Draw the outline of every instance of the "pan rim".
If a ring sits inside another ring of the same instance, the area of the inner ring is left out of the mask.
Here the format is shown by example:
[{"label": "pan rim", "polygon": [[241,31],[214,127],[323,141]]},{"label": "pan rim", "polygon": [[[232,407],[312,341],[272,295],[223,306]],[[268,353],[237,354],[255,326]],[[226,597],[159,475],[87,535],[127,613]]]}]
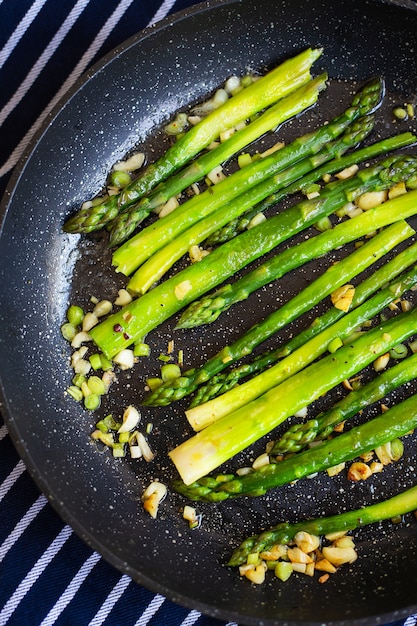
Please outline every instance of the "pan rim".
[{"label": "pan rim", "polygon": [[[243,616],[233,611],[220,611],[200,601],[193,601],[189,596],[178,594],[174,597],[168,588],[140,572],[139,575],[121,559],[110,552],[100,541],[85,530],[64,504],[56,501],[48,486],[46,479],[40,472],[30,452],[22,441],[5,392],[3,382],[0,376],[0,408],[14,445],[25,464],[31,476],[58,514],[90,548],[99,552],[102,557],[114,567],[154,592],[162,594],[173,601],[204,613],[218,619],[241,620]],[[14,168],[0,203],[0,240],[10,204],[26,165],[36,147],[49,127],[53,124],[55,118],[88,81],[126,51],[158,32],[167,28],[175,21],[176,23],[195,15],[214,10],[218,6],[222,6],[239,4],[242,0],[206,0],[165,18],[161,21],[140,31],[109,52],[94,64],[77,79],[65,95],[56,103],[30,141],[19,161]],[[397,6],[417,12],[417,4],[411,0],[368,0],[373,3]],[[417,603],[409,608],[377,616],[378,621],[385,620],[399,619],[417,611]],[[336,626],[372,626],[375,622],[375,617],[331,622]],[[259,624],[259,620],[243,617],[248,626]],[[319,626],[320,621],[302,622],[302,626]],[[300,622],[293,622],[294,626],[300,626]],[[273,624],[267,619],[264,624]],[[292,622],[285,622],[288,626],[292,626]]]}]

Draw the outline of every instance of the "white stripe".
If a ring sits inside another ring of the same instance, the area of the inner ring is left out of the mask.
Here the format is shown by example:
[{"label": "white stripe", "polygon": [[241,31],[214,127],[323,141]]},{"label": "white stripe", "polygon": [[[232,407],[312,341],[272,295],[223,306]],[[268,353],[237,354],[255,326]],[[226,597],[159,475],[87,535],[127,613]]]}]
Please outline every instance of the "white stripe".
[{"label": "white stripe", "polygon": [[4,425],[0,427],[0,441],[8,435],[8,430],[6,425]]},{"label": "white stripe", "polygon": [[200,618],[201,614],[201,613],[195,610],[192,610],[182,622],[180,626],[191,626]]},{"label": "white stripe", "polygon": [[41,623],[40,626],[52,626],[73,598],[89,574],[101,558],[98,553],[94,552],[83,564],[58,600]]},{"label": "white stripe", "polygon": [[29,9],[7,41],[6,43],[0,51],[0,70],[24,34],[38,14],[41,9],[47,0],[36,0]]},{"label": "white stripe", "polygon": [[162,605],[166,598],[157,593],[144,611],[139,619],[134,626],[146,626],[151,618],[152,618]]},{"label": "white stripe", "polygon": [[90,0],[79,0],[73,8],[44,51],[33,66],[17,90],[9,101],[0,112],[0,127],[10,114],[25,96],[61,43],[78,18],[81,13],[88,4]]},{"label": "white stripe", "polygon": [[22,155],[28,144],[52,109],[58,102],[61,98],[83,73],[104,42],[105,40],[134,0],[122,0],[102,28],[91,45],[85,53],[60,89],[41,114],[28,132],[18,145],[10,156],[8,160],[0,169],[0,177],[9,172],[16,164]]},{"label": "white stripe", "polygon": [[164,1],[161,5],[148,25],[149,26],[153,25],[165,17],[169,12],[175,3],[176,0],[164,0]]},{"label": "white stripe", "polygon": [[4,541],[0,548],[0,564],[8,552],[18,540],[29,525],[48,502],[47,498],[41,494],[17,524],[13,530]]},{"label": "white stripe", "polygon": [[417,622],[417,615],[413,615],[409,617],[408,617],[404,623],[404,626],[416,626]]},{"label": "white stripe", "polygon": [[20,460],[8,476],[3,482],[0,486],[0,501],[3,499],[10,489],[18,479],[22,475],[26,468],[22,460]]},{"label": "white stripe", "polygon": [[123,575],[110,593],[107,597],[105,601],[96,614],[90,622],[88,626],[101,626],[107,617],[130,583],[131,579],[127,575]]},{"label": "white stripe", "polygon": [[72,533],[71,527],[65,526],[48,548],[38,560],[18,586],[15,591],[6,603],[3,609],[0,613],[0,624],[5,624],[16,609],[25,596],[36,582],[48,565],[60,550]]}]

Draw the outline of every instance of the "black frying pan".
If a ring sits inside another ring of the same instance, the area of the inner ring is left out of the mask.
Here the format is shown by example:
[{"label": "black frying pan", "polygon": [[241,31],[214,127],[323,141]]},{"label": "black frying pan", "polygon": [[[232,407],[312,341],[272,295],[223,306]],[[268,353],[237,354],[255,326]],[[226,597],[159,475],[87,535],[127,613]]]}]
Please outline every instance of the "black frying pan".
[{"label": "black frying pan", "polygon": [[[67,364],[69,353],[58,331],[69,301],[87,305],[90,295],[113,298],[122,280],[108,270],[110,257],[101,234],[82,239],[61,233],[62,222],[81,202],[99,191],[112,164],[134,145],[153,141],[154,130],[178,108],[199,100],[231,74],[250,68],[263,70],[307,46],[323,46],[325,51],[315,70],[327,69],[331,79],[342,79],[336,91],[330,89],[300,128],[315,124],[341,108],[348,96],[344,89],[379,73],[385,76],[388,106],[417,96],[417,6],[409,0],[392,3],[372,0],[282,0],[233,0],[200,5],[134,37],[85,76],[49,118],[16,171],[2,204],[3,220],[0,243],[2,408],[10,433],[31,474],[65,521],[108,561],[140,583],[176,601],[216,617],[250,625],[384,624],[417,611],[417,532],[414,524],[386,524],[357,533],[359,560],[321,585],[307,577],[294,577],[284,586],[273,580],[260,587],[253,587],[223,565],[233,548],[246,535],[287,518],[294,520],[357,506],[372,499],[370,484],[346,485],[343,478],[306,480],[254,501],[244,499],[217,505],[200,505],[204,523],[199,531],[190,532],[178,512],[185,501],[173,494],[165,501],[156,522],[143,513],[139,500],[144,487],[154,476],[169,481],[175,474],[165,452],[187,433],[182,408],[145,411],[144,420],[154,422],[152,444],[159,454],[152,465],[111,459],[88,440],[96,419],[63,394],[71,376]],[[190,364],[197,364],[223,341],[264,314],[271,304],[269,289],[222,318],[214,329],[176,335]],[[386,497],[416,482],[412,466],[417,460],[410,449],[402,462],[387,469],[377,485],[377,497]],[[128,374],[107,400],[105,411],[117,410],[140,397],[144,378],[158,365],[153,359],[132,375],[130,391],[123,391]],[[170,321],[149,338],[154,354],[164,351],[173,331]],[[376,134],[387,134],[387,112],[381,111]],[[289,281],[282,283],[289,294],[294,287]]]}]

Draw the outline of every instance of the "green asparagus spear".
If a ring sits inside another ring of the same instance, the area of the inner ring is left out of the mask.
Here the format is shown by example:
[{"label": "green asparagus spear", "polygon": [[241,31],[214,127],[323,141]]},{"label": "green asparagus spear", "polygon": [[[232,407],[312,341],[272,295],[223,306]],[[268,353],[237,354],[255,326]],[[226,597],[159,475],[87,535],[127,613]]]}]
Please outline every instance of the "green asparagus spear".
[{"label": "green asparagus spear", "polygon": [[[280,360],[286,357],[333,324],[345,315],[345,311],[332,307],[321,316],[315,319],[309,326],[280,346],[259,356],[250,362],[241,364],[229,372],[225,372],[214,375],[203,385],[198,388],[190,404],[190,408],[200,405],[232,389],[244,378],[251,377],[262,372]],[[395,257],[378,269],[356,287],[350,310],[355,309],[374,293],[399,276],[404,270],[417,261],[417,244],[413,244],[397,254]],[[172,402],[176,399],[175,394],[176,386],[181,386],[182,382],[175,378],[170,384],[174,391],[168,402]],[[156,390],[152,395],[153,401],[149,404],[159,404],[158,399],[160,394],[164,398],[164,390]],[[170,386],[164,384],[165,390]]]},{"label": "green asparagus spear", "polygon": [[387,306],[417,284],[417,268],[413,268],[410,272],[384,289],[317,335],[284,359],[247,382],[204,404],[194,407],[186,412],[187,418],[194,430],[200,430],[225,415],[239,408],[302,369],[326,352],[328,348],[335,339],[345,342],[356,328],[368,320],[372,319]]},{"label": "green asparagus spear", "polygon": [[[124,308],[108,317],[89,331],[90,336],[107,358],[113,358],[120,350],[129,346],[214,286],[222,282],[227,275],[236,270],[237,254],[225,258],[223,254],[215,255],[219,248],[198,263],[188,267],[157,286],[153,290],[134,300]],[[337,227],[342,234],[351,233],[351,241],[374,230],[412,216],[417,212],[417,189],[384,203],[380,206],[370,210],[344,224],[339,225],[330,232],[335,232]],[[256,231],[256,227],[239,236],[234,242],[242,237]],[[240,356],[250,353],[245,344],[241,350]],[[221,361],[229,356],[230,349],[226,349]],[[317,238],[327,234],[322,232]],[[245,237],[245,244],[249,241]],[[320,255],[319,250],[315,256]]]},{"label": "green asparagus spear", "polygon": [[69,219],[64,226],[65,232],[90,232],[102,227],[118,215],[120,208],[136,202],[158,184],[180,168],[206,147],[224,131],[243,121],[294,91],[310,79],[310,69],[323,51],[319,49],[309,49],[287,60],[216,109],[195,126],[188,131],[155,162],[147,167],[142,174],[119,194],[90,209],[82,209]]},{"label": "green asparagus spear", "polygon": [[360,336],[354,341],[343,346],[334,353],[322,358],[244,406],[220,419],[181,444],[169,453],[182,479],[174,484],[174,488],[188,497],[216,501],[239,495],[260,495],[272,488],[346,461],[406,433],[417,425],[417,402],[415,397],[402,409],[391,409],[375,422],[370,422],[279,463],[275,463],[240,477],[236,476],[223,483],[215,479],[198,483],[202,478],[265,435],[287,419],[319,398],[346,379],[358,373],[378,357],[417,332],[417,309],[401,314]]},{"label": "green asparagus spear", "polygon": [[[221,313],[227,310],[234,304],[247,298],[251,293],[274,280],[281,277],[286,267],[286,259],[291,258],[293,263],[295,262],[297,245],[274,257],[248,273],[233,283],[226,284],[212,294],[208,294],[200,301],[195,301],[182,314],[177,324],[177,328],[190,328],[215,321]],[[380,174],[381,182],[373,185],[371,176],[367,182],[372,189],[388,189],[394,181],[405,180],[415,173],[417,159],[412,158],[393,164],[387,171]],[[342,237],[339,241],[341,246],[344,242],[342,233],[346,225],[340,224],[333,229],[319,235],[320,242],[326,240],[330,242],[334,237]],[[315,245],[314,238],[304,242],[300,245],[305,255],[308,248]],[[272,229],[272,223],[268,220],[251,230],[267,230],[268,223]],[[351,192],[352,199],[361,195],[362,191],[358,189]],[[243,233],[239,236],[242,237],[247,233]],[[298,266],[293,264],[291,269]]]},{"label": "green asparagus spear", "polygon": [[351,106],[343,114],[306,136],[300,137],[289,145],[262,159],[256,161],[239,170],[197,196],[191,198],[169,214],[143,229],[114,252],[112,261],[117,270],[128,276],[152,255],[188,228],[240,194],[305,157],[317,153],[328,142],[343,133],[350,124],[361,116],[369,114],[380,101],[382,90],[381,80],[372,80],[354,98]]},{"label": "green asparagus spear", "polygon": [[395,389],[417,377],[417,353],[415,353],[383,372],[366,384],[352,391],[331,409],[313,419],[294,424],[285,431],[275,443],[273,448],[270,452],[271,456],[281,454],[298,452],[307,446],[311,441],[325,439],[332,433],[335,426],[348,419],[372,404],[382,399]]},{"label": "green asparagus spear", "polygon": [[219,144],[219,146],[203,154],[184,169],[177,174],[170,177],[145,198],[121,211],[118,216],[111,224],[109,245],[113,247],[119,245],[132,234],[135,229],[153,209],[163,204],[206,175],[215,167],[225,162],[232,156],[267,132],[274,129],[283,122],[307,109],[317,101],[319,93],[325,88],[327,75],[323,74],[319,77],[310,81],[286,97],[280,100],[247,126],[231,135],[229,139]]},{"label": "green asparagus spear", "polygon": [[[235,215],[238,215],[273,191],[284,187],[289,183],[302,175],[303,171],[309,171],[314,165],[314,157],[304,159],[290,168],[284,170],[260,183],[218,209],[186,230],[177,237],[154,254],[135,272],[128,284],[128,289],[134,293],[144,293],[168,271],[193,245],[197,245],[205,239],[209,233],[217,229]],[[324,147],[321,153],[323,159],[327,154],[329,159],[335,150],[339,152],[360,141],[368,134],[373,126],[373,119],[365,117],[352,124],[340,139],[331,142]],[[291,213],[298,209],[293,209],[282,214],[272,223],[262,226],[268,231],[273,230],[277,233],[277,237],[281,242],[284,223],[291,223],[294,234],[297,230],[297,222],[291,220]],[[356,179],[341,183],[340,192],[345,189],[345,195],[350,188],[356,184]],[[323,205],[320,211],[320,216],[328,214],[328,209]],[[304,220],[298,226],[307,227],[308,223]],[[334,193],[333,186],[329,186],[329,195]],[[370,173],[376,170],[371,170],[366,173],[366,179],[370,178]],[[310,205],[323,202],[317,200]],[[372,185],[371,179],[367,184]],[[342,197],[341,202],[346,202]],[[260,247],[259,253],[263,252]],[[326,196],[325,192],[322,197]]]},{"label": "green asparagus spear", "polygon": [[[205,242],[205,246],[210,247],[224,243],[246,229],[253,218],[258,214],[266,211],[283,199],[291,195],[308,188],[326,175],[330,175],[341,171],[351,166],[398,149],[414,144],[417,139],[412,133],[406,132],[358,149],[343,156],[344,150],[340,150],[339,154],[331,161],[327,161],[326,156],[321,152],[310,159],[314,169],[291,184],[274,193],[241,216],[233,219],[227,224],[210,235]],[[344,136],[339,140],[343,141]]]},{"label": "green asparagus spear", "polygon": [[362,507],[356,510],[348,511],[331,516],[302,521],[292,524],[285,522],[279,524],[269,530],[264,531],[259,535],[250,537],[243,541],[233,553],[228,563],[232,568],[246,563],[249,554],[267,551],[276,545],[290,543],[298,532],[302,531],[319,536],[333,533],[350,531],[367,525],[402,516],[417,509],[417,485],[386,500]]}]

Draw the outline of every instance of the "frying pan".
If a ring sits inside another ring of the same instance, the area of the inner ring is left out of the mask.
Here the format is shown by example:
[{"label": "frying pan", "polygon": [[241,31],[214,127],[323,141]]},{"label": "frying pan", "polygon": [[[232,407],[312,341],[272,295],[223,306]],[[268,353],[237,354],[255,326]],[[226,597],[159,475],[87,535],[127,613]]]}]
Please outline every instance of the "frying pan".
[{"label": "frying pan", "polygon": [[[143,410],[143,421],[154,425],[151,441],[157,455],[154,463],[115,460],[92,444],[89,436],[97,418],[63,393],[70,380],[68,349],[58,331],[69,302],[88,307],[90,296],[113,298],[122,280],[112,272],[104,234],[82,237],[62,234],[62,225],[67,216],[86,199],[100,191],[111,165],[135,146],[160,148],[156,129],[176,111],[202,99],[230,75],[252,69],[262,71],[308,46],[323,46],[324,52],[315,71],[326,69],[340,91],[328,89],[320,106],[304,117],[304,130],[342,107],[346,85],[353,86],[377,74],[385,78],[388,106],[417,98],[417,8],[412,1],[336,0],[233,0],[200,4],[135,36],[90,70],[52,113],[19,164],[3,200],[0,257],[1,312],[0,317],[2,411],[14,443],[32,475],[63,519],[95,550],[121,571],[155,592],[214,617],[256,626],[372,625],[394,621],[417,611],[417,532],[410,519],[394,528],[391,522],[360,531],[356,538],[360,559],[321,585],[307,577],[293,577],[285,586],[272,579],[260,587],[253,587],[224,565],[231,551],[244,537],[285,519],[292,521],[359,506],[373,499],[370,484],[348,485],[342,476],[302,481],[258,499],[199,506],[203,521],[200,529],[192,532],[181,518],[182,498],[171,493],[154,521],[141,510],[140,494],[152,478],[170,481],[176,473],[167,458],[166,451],[189,434],[181,405],[173,408]],[[272,306],[270,288],[224,316],[213,328],[175,334],[175,340],[192,366],[198,364],[226,339],[231,340],[239,327],[248,327]],[[145,379],[157,365],[157,359],[150,359],[135,372],[121,374],[117,388],[108,396],[103,412],[118,411],[128,403],[139,402]],[[413,464],[417,462],[412,447],[395,468],[388,467],[375,488],[379,499],[415,483]],[[164,352],[174,324],[170,320],[148,338],[154,355]],[[386,114],[382,110],[375,134],[387,134]],[[290,280],[281,282],[282,292],[290,294],[295,287]],[[240,456],[239,465],[258,453],[256,448]]]}]

